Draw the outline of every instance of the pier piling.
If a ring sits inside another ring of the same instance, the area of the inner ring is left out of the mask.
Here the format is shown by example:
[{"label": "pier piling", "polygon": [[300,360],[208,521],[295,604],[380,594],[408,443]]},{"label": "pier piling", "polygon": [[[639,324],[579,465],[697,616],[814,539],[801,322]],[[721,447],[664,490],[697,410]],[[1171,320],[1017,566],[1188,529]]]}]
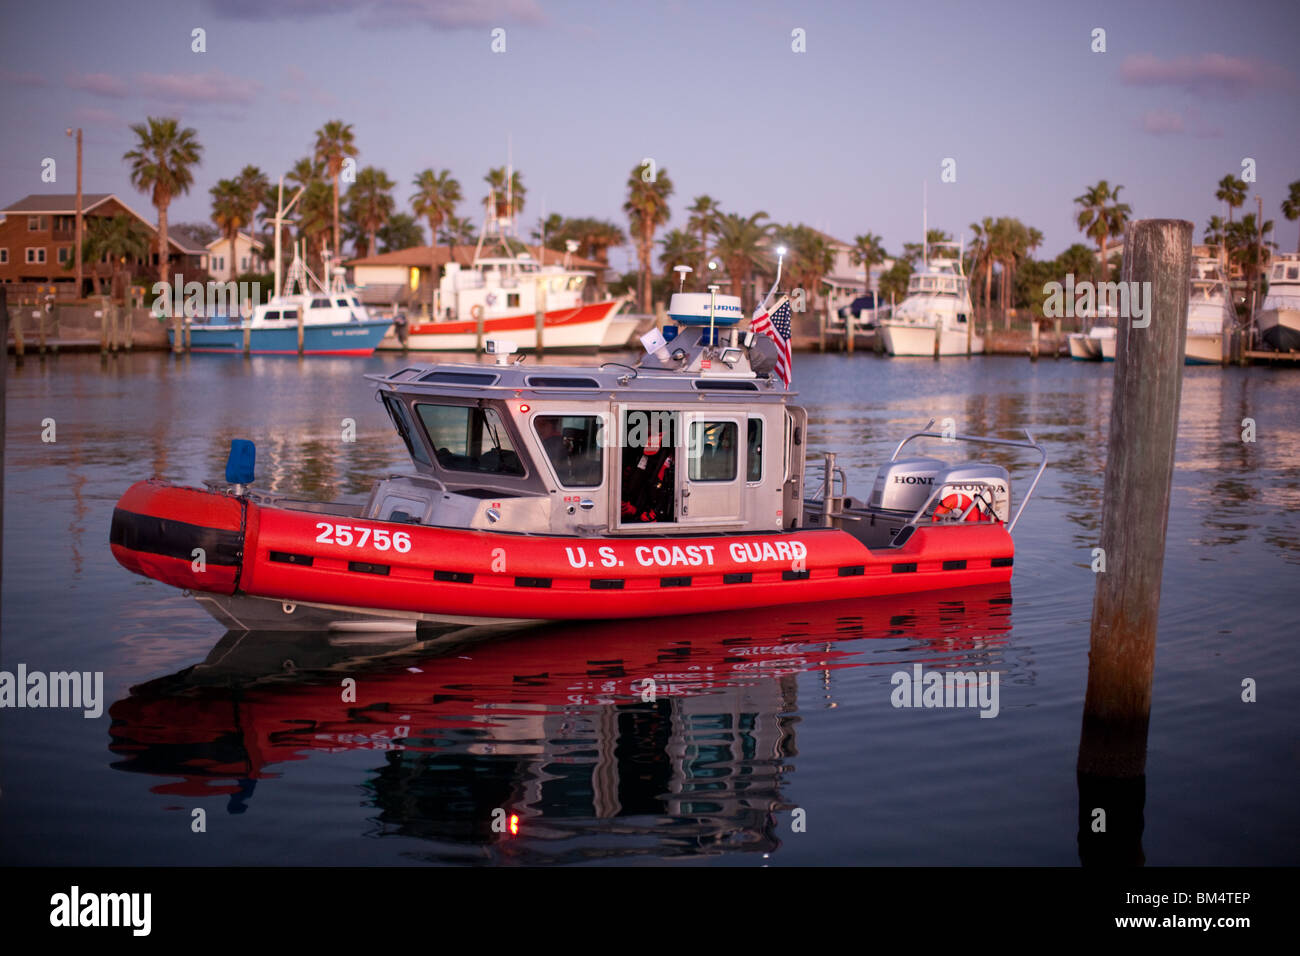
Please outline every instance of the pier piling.
[{"label": "pier piling", "polygon": [[1190,276],[1192,223],[1179,220],[1141,220],[1128,225],[1122,279],[1145,291],[1147,327],[1135,327],[1133,318],[1119,322],[1107,463],[1104,482],[1101,542],[1109,568],[1098,576],[1092,620],[1089,667],[1078,762],[1079,773],[1120,779],[1144,775],[1162,573],[1181,390]]}]

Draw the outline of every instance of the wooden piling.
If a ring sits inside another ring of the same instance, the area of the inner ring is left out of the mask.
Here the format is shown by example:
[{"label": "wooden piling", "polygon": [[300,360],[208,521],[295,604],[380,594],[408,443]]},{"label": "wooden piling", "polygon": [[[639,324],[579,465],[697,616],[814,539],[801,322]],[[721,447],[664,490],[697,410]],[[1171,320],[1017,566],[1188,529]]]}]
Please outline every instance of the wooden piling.
[{"label": "wooden piling", "polygon": [[846,338],[846,351],[850,354],[854,353],[855,345],[855,314],[851,302],[845,318]]},{"label": "wooden piling", "polygon": [[[20,365],[25,357],[25,348],[22,318],[23,307],[21,300],[11,319],[6,305],[5,313],[7,324],[12,323],[15,357]],[[1,291],[4,284],[0,284]]]},{"label": "wooden piling", "polygon": [[[0,363],[0,438],[6,437],[6,409],[5,411],[8,360],[7,355]],[[4,441],[0,439],[0,575],[3,565],[3,515],[5,498],[4,493]],[[5,342],[7,347],[10,323],[10,316],[7,299],[7,292],[3,283],[0,283],[0,320],[3,324],[3,336],[0,340]],[[21,352],[16,349],[18,360],[21,361]],[[0,592],[2,592],[2,578],[0,578]],[[20,336],[16,341],[16,346],[20,340]]]},{"label": "wooden piling", "polygon": [[108,296],[100,295],[98,299],[99,308],[98,313],[100,320],[100,355],[107,355],[110,350],[110,300]]},{"label": "wooden piling", "polygon": [[1104,483],[1101,542],[1107,569],[1098,574],[1091,628],[1089,669],[1077,769],[1083,775],[1122,778],[1144,775],[1162,572],[1182,381],[1191,262],[1192,223],[1180,220],[1144,220],[1131,223],[1126,231],[1122,281],[1145,283],[1148,327],[1133,328],[1134,319],[1121,317],[1118,328],[1107,464]]}]

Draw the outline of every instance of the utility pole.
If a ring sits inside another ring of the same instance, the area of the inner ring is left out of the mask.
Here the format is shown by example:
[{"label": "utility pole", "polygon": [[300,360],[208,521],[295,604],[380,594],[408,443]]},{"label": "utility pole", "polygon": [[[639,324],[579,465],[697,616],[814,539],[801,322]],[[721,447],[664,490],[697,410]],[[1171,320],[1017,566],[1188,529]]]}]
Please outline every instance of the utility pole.
[{"label": "utility pole", "polygon": [[[76,128],[76,181],[75,222],[75,271],[76,293],[74,298],[80,299],[82,294],[83,278],[83,263],[82,256],[83,234],[83,212],[82,171],[83,167],[82,128]],[[72,128],[68,128],[65,133],[71,137],[74,132]]]}]

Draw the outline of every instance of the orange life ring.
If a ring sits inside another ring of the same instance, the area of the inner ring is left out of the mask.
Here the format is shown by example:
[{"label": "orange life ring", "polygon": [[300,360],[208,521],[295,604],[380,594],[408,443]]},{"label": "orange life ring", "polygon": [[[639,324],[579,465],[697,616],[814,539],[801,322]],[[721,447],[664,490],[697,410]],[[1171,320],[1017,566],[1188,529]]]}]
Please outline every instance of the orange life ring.
[{"label": "orange life ring", "polygon": [[[954,493],[945,496],[935,508],[933,514],[934,518],[942,518],[950,516],[948,520],[954,520],[972,504],[974,499],[963,493]],[[971,521],[978,521],[987,520],[978,507],[972,509],[966,520]]]},{"label": "orange life ring", "polygon": [[470,313],[472,318],[477,321],[479,319],[484,315],[485,309],[481,304],[476,304],[471,308]]}]

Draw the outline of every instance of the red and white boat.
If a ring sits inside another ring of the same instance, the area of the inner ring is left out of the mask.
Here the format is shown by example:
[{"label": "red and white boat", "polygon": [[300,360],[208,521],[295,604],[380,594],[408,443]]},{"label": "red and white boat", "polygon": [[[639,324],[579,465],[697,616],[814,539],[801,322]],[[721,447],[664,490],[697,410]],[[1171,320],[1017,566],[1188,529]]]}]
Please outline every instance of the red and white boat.
[{"label": "red and white boat", "polygon": [[[1033,442],[918,432],[905,438],[878,472],[868,501],[851,498],[832,454],[823,457],[821,480],[806,488],[807,415],[777,375],[777,348],[770,339],[739,330],[740,300],[680,293],[672,301],[672,339],[654,338],[638,366],[538,367],[508,360],[512,347],[493,342],[498,364],[418,365],[370,377],[413,462],[414,473],[381,479],[363,505],[305,501],[249,489],[253,471],[233,454],[226,482],[201,491],[148,480],[128,488],[114,511],[110,543],[118,561],[130,570],[193,592],[220,621],[242,630],[656,617],[1004,583],[1011,577],[1014,549],[1011,532],[1046,465],[1045,453]],[[1013,517],[1009,472],[991,463],[900,456],[905,444],[922,439],[1015,446],[1039,453],[1039,469]]]},{"label": "red and white boat", "polygon": [[[586,289],[592,272],[569,268],[567,255],[563,265],[545,264],[533,258],[514,237],[514,220],[508,196],[499,216],[487,215],[469,268],[452,261],[446,265],[433,296],[429,316],[395,328],[378,346],[385,350],[481,352],[486,338],[507,338],[522,350],[622,348],[628,342],[633,328],[625,322],[620,329],[613,328],[615,315],[629,299],[619,297],[587,302]],[[489,212],[498,209],[494,193],[487,202]]]}]

